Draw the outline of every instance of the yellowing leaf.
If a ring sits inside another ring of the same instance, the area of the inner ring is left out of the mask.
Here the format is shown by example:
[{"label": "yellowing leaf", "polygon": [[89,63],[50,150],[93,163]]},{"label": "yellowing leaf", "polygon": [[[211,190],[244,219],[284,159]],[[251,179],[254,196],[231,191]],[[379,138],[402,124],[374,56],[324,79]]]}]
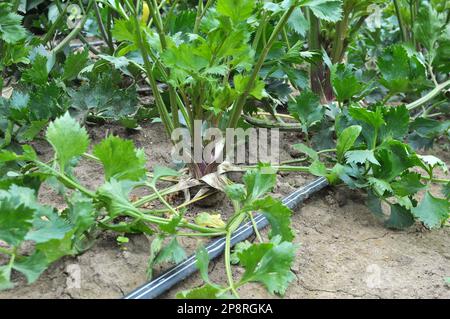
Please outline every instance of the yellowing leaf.
[{"label": "yellowing leaf", "polygon": [[204,212],[198,215],[195,219],[196,224],[200,226],[214,228],[224,228],[226,224],[222,219],[220,214],[211,214]]}]

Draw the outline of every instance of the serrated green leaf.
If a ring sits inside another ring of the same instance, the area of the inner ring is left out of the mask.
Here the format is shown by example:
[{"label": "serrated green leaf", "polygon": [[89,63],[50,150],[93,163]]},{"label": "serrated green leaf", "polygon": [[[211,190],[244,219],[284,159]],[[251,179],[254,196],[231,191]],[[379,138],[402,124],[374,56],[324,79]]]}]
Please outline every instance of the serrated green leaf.
[{"label": "serrated green leaf", "polygon": [[342,15],[342,1],[338,0],[337,1],[333,0],[307,0],[301,2],[301,5],[307,5],[311,10],[317,18],[328,21],[332,22],[336,22],[340,20]]},{"label": "serrated green leaf", "polygon": [[204,282],[209,283],[210,283],[209,277],[208,275],[209,255],[207,251],[203,245],[199,247],[198,248],[196,252],[196,264],[200,274]]},{"label": "serrated green leaf", "polygon": [[112,34],[117,41],[121,41],[134,42],[137,40],[136,37],[137,34],[135,26],[132,20],[130,19],[124,20],[126,19],[116,19],[114,22],[114,26],[112,30]]},{"label": "serrated green leaf", "polygon": [[433,170],[436,167],[440,167],[443,171],[444,173],[448,172],[448,169],[446,164],[440,159],[432,155],[417,155],[422,162]]},{"label": "serrated green leaf", "polygon": [[425,68],[422,62],[414,55],[410,56],[404,46],[400,44],[396,44],[385,49],[382,55],[378,58],[378,62],[377,64],[382,76],[381,83],[393,93],[407,92],[416,88],[416,83],[425,78]]},{"label": "serrated green leaf", "polygon": [[61,79],[65,81],[69,81],[75,79],[78,75],[80,71],[84,68],[88,60],[88,50],[86,49],[79,53],[71,53],[67,58],[64,63],[63,69],[63,73]]},{"label": "serrated green leaf", "polygon": [[105,139],[94,147],[93,154],[100,159],[103,165],[105,174],[105,179],[109,180],[114,177],[117,180],[129,180],[136,181],[141,179],[146,175],[145,162],[145,157],[143,152],[135,149],[134,143],[130,140],[126,140],[110,135]]},{"label": "serrated green leaf", "polygon": [[380,164],[381,165],[372,167],[374,171],[374,176],[378,178],[390,181],[403,173],[407,169],[415,166],[419,166],[421,162],[409,146],[402,142],[395,140],[386,140],[376,149],[376,157]]},{"label": "serrated green leaf", "polygon": [[130,192],[135,184],[135,183],[127,180],[123,181],[118,181],[113,178],[108,182],[107,182],[100,187],[97,192],[100,198],[105,204],[107,209],[111,216],[115,217],[126,211],[135,211],[135,208],[129,200],[128,197]]},{"label": "serrated green leaf", "polygon": [[36,243],[44,243],[54,239],[61,240],[66,236],[66,234],[72,230],[72,226],[65,220],[60,217],[50,208],[42,208],[36,215],[33,224],[33,229],[26,236],[26,240],[30,240]]},{"label": "serrated green leaf", "polygon": [[93,204],[92,199],[84,197],[79,193],[75,193],[70,200],[69,205],[69,209],[67,213],[67,217],[71,224],[75,226],[76,230],[76,235],[80,235],[89,229],[95,222],[95,218],[97,214],[95,208]]},{"label": "serrated green leaf", "polygon": [[157,264],[165,262],[171,262],[177,264],[187,258],[185,251],[180,245],[176,237],[173,237],[168,244],[164,247],[162,249],[158,255],[155,259],[155,264]]},{"label": "serrated green leaf", "polygon": [[39,85],[45,85],[47,82],[49,73],[47,69],[47,57],[41,55],[37,55],[34,61],[31,66],[24,71],[22,75],[22,80],[30,84]]},{"label": "serrated green leaf", "polygon": [[3,198],[0,202],[0,239],[13,246],[17,246],[24,240],[26,235],[32,226],[32,222],[35,210],[24,205],[17,196],[12,196],[7,198]]},{"label": "serrated green leaf", "polygon": [[44,128],[47,125],[48,121],[46,120],[41,120],[39,121],[31,121],[28,125],[24,125],[23,127],[23,131],[20,132],[17,137],[18,141],[23,142],[29,142],[35,139],[35,138]]},{"label": "serrated green leaf", "polygon": [[166,224],[159,225],[159,228],[164,232],[170,234],[176,234],[178,225],[179,225],[182,219],[182,215],[180,214],[173,214],[169,222]]},{"label": "serrated green leaf", "polygon": [[47,128],[46,137],[48,141],[53,147],[55,151],[58,163],[62,172],[64,170],[69,161],[75,157],[81,156],[87,150],[89,143],[88,135],[85,128],[81,127],[77,121],[71,117],[68,112],[63,116],[58,118],[54,121],[50,123],[49,127]]},{"label": "serrated green leaf", "polygon": [[72,240],[75,230],[70,230],[72,231],[67,232],[64,238],[60,239],[53,239],[36,245],[36,250],[42,252],[45,256],[48,262],[51,263],[59,259],[64,256],[76,254],[73,248],[73,242]]},{"label": "serrated green leaf", "polygon": [[134,86],[123,89],[114,77],[117,74],[111,70],[111,73],[102,72],[97,74],[90,74],[90,82],[85,82],[76,90],[68,90],[70,97],[70,106],[74,109],[84,118],[91,114],[103,118],[113,120],[119,120],[134,115],[137,109],[138,103],[136,90]]},{"label": "serrated green leaf", "polygon": [[[187,78],[187,74],[198,74],[202,70],[209,66],[209,61],[204,57],[198,54],[195,48],[192,44],[184,43],[177,46],[172,46],[167,48],[162,55],[162,58],[165,64],[169,67],[171,67],[178,77],[183,78]],[[179,73],[184,72],[185,74]]]},{"label": "serrated green leaf", "polygon": [[255,200],[252,204],[248,209],[262,213],[266,217],[269,222],[271,226],[271,230],[269,234],[269,238],[272,238],[276,236],[280,236],[282,241],[292,241],[294,237],[291,227],[291,219],[292,211],[287,207],[280,201],[271,197],[272,196],[268,196],[262,199]]},{"label": "serrated green leaf", "polygon": [[[30,63],[29,54],[30,48],[24,45],[25,39],[23,39],[13,44],[10,44],[5,42],[3,46],[3,55],[0,59],[0,67],[6,67],[19,64],[19,63],[28,64]],[[1,90],[1,84],[0,87]]]},{"label": "serrated green leaf", "polygon": [[334,185],[338,183],[341,179],[341,177],[344,173],[345,175],[345,166],[342,165],[338,163],[336,163],[331,170],[326,176],[328,181],[331,184],[329,185]]},{"label": "serrated green leaf", "polygon": [[22,16],[19,15],[11,11],[12,5],[8,3],[0,3],[0,39],[4,40],[7,43],[12,43],[10,44],[16,43],[21,40],[25,38],[27,33],[26,29],[21,24],[22,20]]},{"label": "serrated green leaf", "polygon": [[373,150],[352,150],[354,151],[349,151],[345,153],[345,156],[347,163],[363,164],[367,162],[377,165],[381,165],[375,157],[374,152]]},{"label": "serrated green leaf", "polygon": [[32,121],[48,120],[62,113],[62,110],[65,109],[65,105],[61,98],[64,94],[64,89],[60,86],[54,81],[48,82],[45,85],[35,86],[32,92],[30,92],[30,100],[28,108],[29,108],[30,115],[29,119]]},{"label": "serrated green leaf", "polygon": [[47,268],[49,264],[45,255],[42,252],[38,251],[32,255],[28,257],[24,257],[20,260],[16,260],[13,265],[13,268],[18,271],[25,275],[29,284],[34,283],[39,277]]},{"label": "serrated green leaf", "polygon": [[342,103],[349,100],[352,100],[353,97],[361,94],[365,86],[356,76],[351,65],[341,63],[334,65],[331,70],[331,80],[336,97],[337,100]]},{"label": "serrated green leaf", "polygon": [[402,206],[404,208],[410,211],[414,206],[413,202],[410,197],[407,196],[401,197],[396,196],[397,201],[398,205]]},{"label": "serrated green leaf", "polygon": [[369,184],[371,185],[378,195],[382,196],[386,193],[384,192],[392,193],[393,191],[392,187],[391,186],[387,181],[380,179],[379,179],[373,177],[369,177],[368,180]]},{"label": "serrated green leaf", "polygon": [[236,244],[233,248],[233,250],[230,256],[230,263],[235,265],[239,263],[239,254],[243,251],[247,249],[251,246],[252,246],[252,243],[247,240],[246,240]]},{"label": "serrated green leaf", "polygon": [[[266,96],[267,96],[267,94],[264,88],[265,88],[265,82],[260,79],[256,79],[253,86],[250,91],[249,94],[259,100]],[[235,84],[235,89],[237,92],[242,94],[245,91],[250,78],[249,76],[244,76],[240,74],[238,74],[233,78],[234,86]]]},{"label": "serrated green leaf", "polygon": [[434,10],[432,6],[428,5],[423,5],[425,6],[420,6],[420,9],[417,15],[416,20],[414,24],[414,35],[417,41],[421,43],[427,50],[427,54],[429,58],[429,62],[432,63],[436,54],[436,50],[438,45],[438,41],[441,36],[445,31],[444,25],[439,19],[438,13]]},{"label": "serrated green leaf", "polygon": [[389,228],[403,230],[401,229],[406,229],[414,224],[414,220],[413,216],[410,211],[401,206],[397,204],[393,204],[395,205],[390,205],[391,209],[390,215],[388,220],[385,221],[385,226]]},{"label": "serrated green leaf", "polygon": [[30,98],[29,94],[28,93],[24,93],[17,90],[14,90],[10,100],[10,112],[11,112],[10,116],[15,120],[19,121],[25,119],[27,119],[28,113],[28,108],[27,108]]},{"label": "serrated green leaf", "polygon": [[430,192],[426,192],[425,196],[419,204],[411,210],[414,216],[424,223],[425,226],[429,228],[435,228],[439,227],[449,218],[450,206],[450,202],[446,199],[442,199],[432,196]]},{"label": "serrated green leaf", "polygon": [[313,149],[302,143],[298,144],[296,144],[292,145],[293,148],[303,153],[308,155],[312,160],[317,161],[319,160],[319,156],[317,152]]},{"label": "serrated green leaf", "polygon": [[240,264],[244,267],[245,271],[241,279],[241,283],[250,282],[260,282],[265,285],[269,292],[284,295],[289,283],[295,279],[295,275],[291,272],[290,268],[295,257],[295,247],[292,243],[284,242],[278,244],[270,243],[254,244],[245,250],[239,253]]},{"label": "serrated green leaf", "polygon": [[380,108],[377,108],[375,112],[361,107],[350,107],[349,109],[349,113],[351,117],[352,117],[356,120],[361,121],[371,126],[376,129],[379,129],[383,124],[384,126],[385,122],[383,118],[383,115]]},{"label": "serrated green leaf", "polygon": [[316,95],[310,91],[304,91],[301,95],[297,97],[295,102],[289,102],[288,109],[292,116],[294,116],[302,125],[303,131],[307,132],[310,127],[317,122],[321,121],[323,119],[325,111],[323,107],[320,105],[320,101],[317,95]]},{"label": "serrated green leaf", "polygon": [[127,67],[130,63],[130,60],[123,56],[119,56],[119,57],[108,55],[100,54],[99,57],[104,60],[107,61],[113,65],[115,69],[123,69]]},{"label": "serrated green leaf", "polygon": [[35,210],[39,210],[41,207],[36,201],[36,194],[35,190],[27,187],[23,187],[18,185],[14,185],[9,186],[8,193],[5,197],[11,198],[17,202]]},{"label": "serrated green leaf", "polygon": [[46,66],[47,70],[47,73],[50,73],[56,61],[56,59],[55,54],[45,48],[44,45],[39,45],[37,46],[32,48],[29,55],[30,62],[33,63],[35,62],[37,57],[40,56],[45,57],[47,60]]},{"label": "serrated green leaf", "polygon": [[385,123],[380,130],[380,136],[381,140],[389,138],[394,138],[402,141],[407,134],[409,129],[409,125],[410,115],[405,105],[401,105],[401,106],[385,108],[383,110],[383,116]]},{"label": "serrated green leaf", "polygon": [[305,90],[308,86],[309,85],[308,81],[309,81],[308,77],[308,73],[304,70],[295,69],[287,67],[282,67],[283,71],[285,72],[288,77],[289,81],[293,84],[292,85],[300,89]]},{"label": "serrated green leaf", "polygon": [[226,66],[228,65],[217,65],[215,66],[209,67],[204,70],[204,73],[210,75],[220,75],[225,76],[229,70],[230,69]]},{"label": "serrated green leaf", "polygon": [[312,174],[316,176],[326,176],[328,173],[325,164],[319,161],[314,161],[309,167],[309,172]]},{"label": "serrated green leaf", "polygon": [[216,10],[222,15],[229,17],[232,21],[236,23],[244,21],[252,15],[255,4],[255,0],[218,0]]},{"label": "serrated green leaf", "polygon": [[384,219],[384,215],[383,210],[381,205],[381,201],[379,197],[375,195],[372,189],[368,189],[368,195],[366,203],[372,214],[380,220]]},{"label": "serrated green leaf", "polygon": [[391,185],[395,193],[399,196],[407,196],[415,194],[427,186],[421,183],[421,175],[417,173],[409,172],[400,177],[400,179],[395,181],[391,183]]},{"label": "serrated green leaf", "polygon": [[[191,33],[195,24],[196,14],[196,10],[186,8],[186,9],[178,11],[176,15],[170,15],[166,17],[166,21],[167,29],[170,34],[176,34],[180,32],[184,32]],[[204,25],[206,20],[210,17],[210,15],[206,15],[205,19],[202,20],[202,24],[200,25],[201,29]]]},{"label": "serrated green leaf", "polygon": [[361,133],[362,127],[358,125],[355,125],[348,127],[342,131],[339,135],[337,140],[336,151],[337,158],[338,162],[342,161],[346,152],[350,150],[353,146],[360,134]]},{"label": "serrated green leaf", "polygon": [[148,281],[149,280],[151,280],[153,276],[153,267],[155,266],[155,262],[156,258],[160,252],[161,250],[164,239],[164,237],[160,235],[157,235],[152,241],[150,247],[150,254],[147,263],[147,270],[146,272]]},{"label": "serrated green leaf", "polygon": [[237,184],[233,183],[234,184],[228,185],[225,188],[225,192],[230,199],[233,200],[241,202],[244,201],[247,195],[246,191],[245,186],[241,184]]},{"label": "serrated green leaf", "polygon": [[261,197],[271,190],[272,190],[276,183],[276,176],[273,171],[269,172],[271,170],[270,166],[260,166],[259,168],[247,171],[243,178],[246,187],[247,193],[247,197],[246,199],[247,203],[250,203],[257,199]]},{"label": "serrated green leaf", "polygon": [[436,137],[443,134],[445,132],[450,128],[450,120],[444,121],[440,121],[428,118],[418,117],[412,122],[410,126],[412,131],[414,131],[423,137],[432,138]]},{"label": "serrated green leaf", "polygon": [[309,23],[302,11],[301,8],[295,8],[293,12],[289,18],[287,23],[288,27],[298,34],[302,36],[305,36],[307,31],[309,30]]},{"label": "serrated green leaf", "polygon": [[0,266],[0,291],[13,288],[14,286],[11,281],[10,276],[11,278],[11,267],[10,265],[6,265],[4,266]]}]

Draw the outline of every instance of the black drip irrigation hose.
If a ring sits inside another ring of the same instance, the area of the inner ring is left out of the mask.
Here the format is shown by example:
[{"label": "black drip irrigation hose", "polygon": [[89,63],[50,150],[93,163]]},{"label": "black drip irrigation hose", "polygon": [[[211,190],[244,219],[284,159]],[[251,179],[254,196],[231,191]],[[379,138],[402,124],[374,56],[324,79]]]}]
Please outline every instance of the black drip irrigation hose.
[{"label": "black drip irrigation hose", "polygon": [[[152,299],[159,296],[198,270],[196,266],[196,256],[194,254],[155,279],[145,284],[124,297],[124,299]],[[283,204],[292,209],[302,202],[310,196],[329,185],[328,181],[325,177],[321,177],[300,188],[286,197],[282,200]],[[255,234],[251,220],[238,228],[231,236],[231,247]],[[214,259],[222,254],[225,248],[225,237],[221,237],[210,242],[205,248],[209,255],[210,260]],[[254,219],[257,226],[258,230],[266,227],[269,223],[267,219],[261,214],[257,214]]]}]

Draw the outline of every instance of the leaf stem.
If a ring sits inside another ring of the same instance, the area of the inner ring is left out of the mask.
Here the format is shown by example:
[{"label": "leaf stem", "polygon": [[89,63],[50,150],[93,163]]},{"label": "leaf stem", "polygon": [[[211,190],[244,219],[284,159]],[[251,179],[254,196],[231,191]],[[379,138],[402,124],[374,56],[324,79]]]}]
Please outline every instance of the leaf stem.
[{"label": "leaf stem", "polygon": [[7,255],[11,255],[11,256],[15,254],[14,251],[0,246],[0,253],[3,254]]},{"label": "leaf stem", "polygon": [[164,26],[165,30],[166,28],[167,30],[168,24],[171,20],[171,18],[176,7],[179,1],[180,0],[175,0],[171,5],[171,6],[166,16],[166,20]]},{"label": "leaf stem", "polygon": [[399,0],[393,0],[394,5],[397,18],[401,34],[402,41],[405,42],[409,39],[405,24],[401,15],[400,7],[398,1]]},{"label": "leaf stem", "polygon": [[428,93],[419,99],[413,102],[406,105],[407,109],[410,111],[428,102],[438,95],[439,95],[441,91],[450,86],[450,80],[448,80],[438,85],[432,90]]},{"label": "leaf stem", "polygon": [[[123,212],[126,215],[152,223],[158,225],[167,225],[171,220],[164,218],[145,214],[136,208],[132,209],[129,209]],[[194,224],[184,220],[180,222],[179,227],[187,228],[192,230],[197,231],[204,233],[217,233],[222,231],[225,232],[225,230],[216,228],[217,229],[209,228],[205,227]]]},{"label": "leaf stem", "polygon": [[57,18],[53,24],[52,24],[42,40],[42,43],[46,44],[52,37],[63,20],[64,17],[67,11],[68,5],[69,7],[70,2],[69,3],[68,1],[63,9],[61,8],[57,4],[57,8],[59,12],[59,14]]},{"label": "leaf stem", "polygon": [[90,0],[86,9],[86,12],[82,19],[72,31],[51,51],[54,55],[62,50],[80,33],[84,26],[89,16],[88,14],[92,7],[95,1],[96,0]]},{"label": "leaf stem", "polygon": [[[154,193],[149,195],[148,195],[141,198],[133,203],[133,204],[135,207],[139,207],[145,204],[146,203],[157,199],[159,197]],[[175,185],[169,187],[159,191],[159,194],[163,196],[176,192],[178,192],[180,189]]]},{"label": "leaf stem", "polygon": [[231,113],[228,127],[232,128],[236,127],[247,99],[252,89],[265,60],[273,44],[287,22],[292,13],[296,7],[295,4],[290,6],[290,7],[283,15],[273,31],[268,41],[260,55],[244,91],[239,97],[232,109]]},{"label": "leaf stem", "polygon": [[226,235],[225,250],[225,261],[226,273],[230,289],[233,294],[236,298],[239,298],[239,294],[237,292],[235,288],[232,272],[231,265],[231,236],[232,232],[229,230]]},{"label": "leaf stem", "polygon": [[178,215],[178,213],[164,198],[159,192],[157,188],[155,186],[148,184],[147,184],[154,192],[158,198],[169,210],[172,214],[177,215]]},{"label": "leaf stem", "polygon": [[301,157],[303,158],[299,158],[292,160],[284,161],[279,164],[283,165],[286,165],[298,163],[306,161],[310,158],[308,157]]},{"label": "leaf stem", "polygon": [[93,4],[95,14],[96,16],[98,25],[101,33],[110,50],[111,55],[114,51],[115,50],[114,47],[112,40],[109,36],[104,25],[100,11],[96,1],[94,1],[94,6]]},{"label": "leaf stem", "polygon": [[[132,16],[137,32],[137,43],[141,53],[144,63],[145,70],[155,99],[155,103],[162,121],[169,135],[169,137],[174,129],[174,125],[170,117],[165,104],[162,98],[158,88],[156,80],[153,74],[153,70],[149,58],[149,53],[146,46],[143,41],[142,36],[142,32],[140,24],[136,12],[133,13]],[[127,0],[126,3],[129,7],[131,11],[136,11],[131,4]],[[149,7],[152,8],[152,6]]]},{"label": "leaf stem", "polygon": [[270,121],[267,121],[262,119],[258,119],[247,115],[242,115],[245,120],[245,121],[253,125],[258,127],[269,128],[277,128],[284,131],[297,131],[301,130],[301,125],[297,123],[282,123]]},{"label": "leaf stem", "polygon": [[189,233],[177,232],[176,236],[194,237],[215,237],[224,235],[228,232],[225,231],[221,231],[223,232],[209,233]]},{"label": "leaf stem", "polygon": [[267,11],[265,11],[261,19],[260,18],[260,23],[256,32],[254,39],[253,40],[252,47],[255,51],[257,49],[261,36],[269,17],[269,12]]},{"label": "leaf stem", "polygon": [[433,178],[428,176],[421,176],[421,179],[429,181],[435,183],[440,183],[445,184],[450,183],[450,179],[437,178]]},{"label": "leaf stem", "polygon": [[348,9],[346,8],[343,19],[342,20],[337,22],[336,25],[336,33],[334,39],[331,58],[333,63],[340,63],[342,59],[344,51],[344,47],[347,34],[349,21],[350,16],[349,18],[350,13]]},{"label": "leaf stem", "polygon": [[52,174],[60,179],[66,184],[70,186],[70,188],[79,190],[79,191],[88,196],[92,198],[96,198],[96,194],[83,186],[77,183],[68,177],[64,174],[60,172],[46,164],[40,161],[36,160],[34,162],[39,166],[40,166],[50,171]]},{"label": "leaf stem", "polygon": [[259,231],[252,212],[248,212],[248,215],[251,221],[255,233],[257,238],[260,243],[263,243],[263,239]]},{"label": "leaf stem", "polygon": [[89,42],[80,32],[77,37],[80,41],[85,44],[92,53],[96,55],[100,54],[100,52],[90,43]]}]

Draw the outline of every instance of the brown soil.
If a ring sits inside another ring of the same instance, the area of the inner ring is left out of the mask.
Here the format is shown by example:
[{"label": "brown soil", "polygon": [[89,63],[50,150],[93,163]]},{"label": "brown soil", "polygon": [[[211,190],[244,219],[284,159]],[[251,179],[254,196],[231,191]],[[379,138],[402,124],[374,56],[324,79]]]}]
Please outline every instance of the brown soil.
[{"label": "brown soil", "polygon": [[[373,217],[364,204],[364,195],[342,187],[324,190],[315,195],[294,212],[293,223],[299,248],[293,270],[297,278],[288,289],[285,298],[450,298],[450,287],[445,284],[444,278],[450,276],[450,228],[433,231],[428,231],[419,226],[403,231],[388,230]],[[14,280],[19,284],[12,290],[0,292],[0,298],[120,298],[146,281],[146,268],[149,251],[149,240],[143,235],[130,236],[130,242],[121,248],[112,233],[103,233],[93,248],[80,256],[67,258],[55,263],[32,285],[26,285],[23,278],[15,273]],[[102,139],[108,132],[133,139],[138,147],[144,148],[151,168],[154,164],[170,164],[169,144],[160,124],[144,125],[142,131],[130,135],[124,129],[114,126],[95,127],[90,130],[91,138],[95,141]],[[83,159],[75,172],[80,181],[90,188],[95,188],[103,182],[101,167]],[[280,196],[285,195],[313,178],[304,174],[280,174],[275,192]],[[242,298],[272,298],[262,286],[251,284],[239,289]],[[210,278],[217,283],[226,283],[223,259],[219,258],[210,265]],[[178,291],[202,285],[199,275],[193,275],[166,294],[163,298],[173,298]],[[64,203],[60,195],[48,187],[44,187],[39,195],[42,202],[62,207]],[[284,150],[280,160],[291,159],[289,145],[301,140],[294,134],[287,134],[282,140]],[[182,243],[189,254],[198,246],[197,240],[183,238]],[[43,141],[35,145],[44,158],[50,156],[50,148]],[[232,211],[228,203],[212,209],[226,216]],[[440,150],[432,151],[448,163],[450,159],[448,152]],[[204,209],[193,207],[187,214],[193,214]],[[236,268],[236,275],[242,273],[242,269]]]}]

